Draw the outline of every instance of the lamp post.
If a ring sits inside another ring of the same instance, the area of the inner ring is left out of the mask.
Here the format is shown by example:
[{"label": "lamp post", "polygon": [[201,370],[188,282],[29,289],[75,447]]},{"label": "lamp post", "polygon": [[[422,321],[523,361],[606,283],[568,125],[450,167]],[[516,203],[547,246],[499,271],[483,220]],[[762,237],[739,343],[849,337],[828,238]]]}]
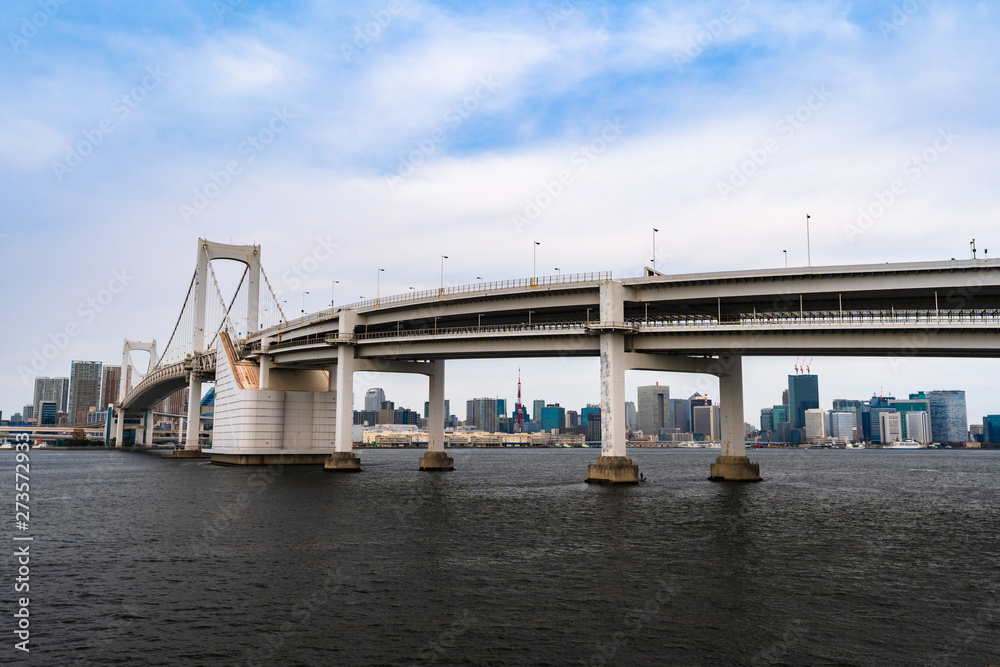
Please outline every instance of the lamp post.
[{"label": "lamp post", "polygon": [[806,214],[807,240],[807,262],[809,267],[811,267],[811,257],[810,236],[809,227],[810,215]]},{"label": "lamp post", "polygon": [[537,248],[540,244],[540,242],[534,241],[533,244],[533,272],[532,285],[536,284],[537,272],[536,268],[537,264]]},{"label": "lamp post", "polygon": [[304,291],[302,297],[302,307],[301,312],[304,317],[305,311],[304,306],[305,296],[311,292],[308,291]]},{"label": "lamp post", "polygon": [[787,250],[783,250],[784,257],[785,263],[785,267],[787,270],[788,266],[788,261],[787,254]]},{"label": "lamp post", "polygon": [[555,267],[554,270],[556,271],[557,275],[557,277],[561,277],[560,269],[559,267]]},{"label": "lamp post", "polygon": [[376,308],[379,304],[380,292],[380,274],[386,270],[383,268],[378,268],[377,273],[377,279],[376,302]]},{"label": "lamp post", "polygon": [[448,257],[447,255],[441,255],[441,293],[443,293],[443,284],[444,264],[444,260],[449,258]]},{"label": "lamp post", "polygon": [[340,282],[337,280],[333,280],[331,290],[331,312],[335,311],[335,286]]},{"label": "lamp post", "polygon": [[653,230],[652,239],[652,255],[653,253],[652,262],[652,266],[654,273],[656,270],[656,253],[655,248],[656,234],[659,230],[655,227],[651,229]]}]

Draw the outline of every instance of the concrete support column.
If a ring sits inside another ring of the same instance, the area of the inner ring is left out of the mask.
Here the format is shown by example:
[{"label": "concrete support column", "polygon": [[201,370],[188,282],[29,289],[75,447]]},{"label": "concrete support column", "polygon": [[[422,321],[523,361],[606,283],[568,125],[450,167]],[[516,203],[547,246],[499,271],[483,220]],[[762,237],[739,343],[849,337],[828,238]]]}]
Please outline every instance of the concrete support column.
[{"label": "concrete support column", "polygon": [[600,290],[600,306],[601,326],[604,332],[600,334],[600,368],[602,451],[597,463],[589,465],[587,481],[603,483],[636,483],[640,481],[638,468],[627,455],[624,413],[625,404],[624,375],[626,365],[624,323],[624,288],[621,282],[608,281],[602,284]]},{"label": "concrete support column", "polygon": [[187,435],[184,450],[191,451],[199,450],[200,410],[202,383],[201,379],[196,372],[192,371],[189,378],[189,401],[187,417],[188,421],[187,428]]},{"label": "concrete support column", "polygon": [[429,375],[428,439],[428,448],[426,452],[421,458],[419,464],[419,470],[437,470],[441,471],[454,469],[454,459],[444,452],[444,433],[445,373],[445,360],[439,360],[432,363],[433,368]]},{"label": "concrete support column", "polygon": [[[334,454],[327,458],[324,464],[325,470],[349,472],[357,472],[361,471],[360,460],[353,452],[352,428],[353,424],[353,378],[355,367],[355,347],[349,339],[353,334],[357,316],[353,310],[340,312],[339,335],[344,341],[339,345],[336,369],[336,402],[335,449]],[[333,372],[331,368],[331,383],[333,380]]]},{"label": "concrete support column", "polygon": [[123,447],[124,421],[124,411],[120,408],[115,411],[115,431],[116,447]]},{"label": "concrete support column", "polygon": [[148,447],[152,447],[153,443],[153,437],[154,415],[152,408],[146,410],[145,417],[144,444]]},{"label": "concrete support column", "polygon": [[721,429],[722,449],[721,454],[711,466],[710,479],[725,481],[760,481],[759,464],[750,462],[746,455],[743,407],[743,375],[741,354],[721,357],[718,364],[722,367],[720,374]]}]

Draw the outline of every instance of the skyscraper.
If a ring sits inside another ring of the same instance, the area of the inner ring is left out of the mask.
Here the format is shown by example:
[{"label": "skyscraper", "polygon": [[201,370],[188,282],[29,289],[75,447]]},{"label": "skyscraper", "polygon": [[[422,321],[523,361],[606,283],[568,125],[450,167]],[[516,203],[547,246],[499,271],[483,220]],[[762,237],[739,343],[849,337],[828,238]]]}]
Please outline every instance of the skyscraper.
[{"label": "skyscraper", "polygon": [[542,415],[542,411],[546,404],[544,400],[540,399],[533,400],[533,404],[531,416],[531,420],[541,425]]},{"label": "skyscraper", "polygon": [[57,405],[57,412],[67,412],[68,408],[68,399],[70,379],[65,377],[36,377],[34,389],[34,415],[40,414],[40,403],[43,401],[54,401]]},{"label": "skyscraper", "polygon": [[473,426],[483,431],[490,432],[496,432],[498,419],[497,408],[497,399],[484,397],[475,399],[468,400],[467,403],[466,425]]},{"label": "skyscraper", "polygon": [[102,362],[73,361],[71,365],[68,418],[72,424],[87,424],[87,415],[91,408],[97,409],[99,407],[102,376]]},{"label": "skyscraper", "polygon": [[385,391],[381,388],[369,388],[365,395],[365,411],[378,411],[382,403],[385,402]]},{"label": "skyscraper", "polygon": [[905,413],[903,424],[905,431],[904,437],[922,444],[926,444],[932,441],[929,414],[923,411],[913,411]]},{"label": "skyscraper", "polygon": [[541,412],[541,427],[543,431],[551,432],[556,429],[564,429],[566,425],[565,420],[565,410],[558,403],[546,405]]},{"label": "skyscraper", "polygon": [[115,403],[119,399],[120,384],[122,369],[121,365],[106,365],[103,369],[103,373],[100,409],[102,410],[106,409],[108,405]]},{"label": "skyscraper", "polygon": [[670,399],[670,408],[671,424],[673,428],[685,433],[691,432],[691,402],[687,399]]},{"label": "skyscraper", "polygon": [[721,435],[721,417],[719,405],[694,405],[692,408],[692,431],[703,435],[705,439],[712,441],[716,441],[720,439]]},{"label": "skyscraper", "polygon": [[968,437],[968,426],[965,391],[931,391],[926,393],[930,406],[931,432],[936,442],[964,442]]},{"label": "skyscraper", "polygon": [[637,391],[638,397],[638,409],[639,429],[646,435],[658,435],[661,429],[671,429],[669,386],[654,385],[638,387]]},{"label": "skyscraper", "polygon": [[826,414],[824,410],[817,408],[811,408],[804,411],[805,435],[808,442],[817,442],[823,439],[826,435],[825,423],[826,419]]},{"label": "skyscraper", "polygon": [[635,403],[631,401],[627,401],[625,405],[625,412],[626,430],[634,430],[638,428],[637,412]]},{"label": "skyscraper", "polygon": [[902,415],[901,419],[903,431],[903,439],[915,439],[908,432],[906,414],[910,412],[925,412],[929,413],[930,409],[929,402],[924,392],[909,394],[909,399],[899,399],[890,401],[890,406],[895,408]]},{"label": "skyscraper", "polygon": [[880,410],[878,413],[880,432],[880,441],[884,444],[889,444],[895,442],[899,442],[903,440],[902,433],[902,424],[901,415],[897,412],[893,410]]},{"label": "skyscraper", "polygon": [[818,376],[814,374],[788,375],[788,390],[789,420],[793,429],[800,428],[805,428],[805,410],[819,408]]}]

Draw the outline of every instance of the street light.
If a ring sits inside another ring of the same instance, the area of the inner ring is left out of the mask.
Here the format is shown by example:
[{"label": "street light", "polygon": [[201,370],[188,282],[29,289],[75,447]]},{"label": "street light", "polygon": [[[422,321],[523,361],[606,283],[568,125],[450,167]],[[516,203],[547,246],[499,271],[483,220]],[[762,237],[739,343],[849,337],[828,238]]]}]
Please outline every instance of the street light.
[{"label": "street light", "polygon": [[555,267],[554,269],[557,273],[557,276],[561,276],[560,269],[559,267]]},{"label": "street light", "polygon": [[537,273],[536,269],[537,263],[537,248],[540,244],[540,242],[535,241],[533,247],[533,273],[532,284],[534,285],[536,281]]},{"label": "street light", "polygon": [[302,309],[301,311],[304,317],[305,311],[304,306],[305,296],[311,292],[308,291],[304,291],[302,297]]},{"label": "street light", "polygon": [[806,214],[807,239],[807,258],[808,266],[811,267],[811,255],[810,240],[809,225],[810,215]]},{"label": "street light", "polygon": [[659,230],[656,227],[652,228],[653,233],[652,238],[652,249],[653,253],[652,262],[652,266],[654,273],[656,270],[656,263],[655,265],[656,257],[655,244],[656,238],[656,234]]},{"label": "street light", "polygon": [[444,264],[444,260],[449,258],[448,257],[447,255],[441,255],[441,285],[440,289],[443,294],[443,284]]},{"label": "street light", "polygon": [[334,311],[335,297],[335,285],[340,282],[336,280],[332,280],[331,297],[331,310]]},{"label": "street light", "polygon": [[787,254],[787,250],[783,250],[785,263],[785,267],[787,270],[788,266],[788,261]]},{"label": "street light", "polygon": [[377,280],[376,303],[377,308],[379,303],[380,289],[380,273],[386,270],[383,268],[378,268],[377,273]]}]

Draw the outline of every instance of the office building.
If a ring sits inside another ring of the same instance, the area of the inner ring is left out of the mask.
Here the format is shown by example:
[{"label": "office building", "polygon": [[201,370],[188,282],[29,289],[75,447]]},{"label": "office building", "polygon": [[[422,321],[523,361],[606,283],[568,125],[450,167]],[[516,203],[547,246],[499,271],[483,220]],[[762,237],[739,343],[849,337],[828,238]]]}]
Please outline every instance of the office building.
[{"label": "office building", "polygon": [[924,411],[911,411],[904,413],[899,413],[903,415],[902,423],[904,432],[903,435],[904,439],[912,440],[924,444],[932,442],[929,413]]},{"label": "office building", "polygon": [[29,404],[24,406],[22,410],[22,415],[24,420],[26,421],[34,419],[35,414],[35,410],[34,405]]},{"label": "office building", "polygon": [[909,399],[898,399],[890,401],[890,407],[894,407],[901,414],[901,418],[903,430],[903,439],[915,439],[908,432],[906,414],[910,412],[930,412],[929,401],[924,393],[909,393]]},{"label": "office building", "polygon": [[601,414],[599,410],[596,412],[591,412],[587,413],[585,425],[586,429],[585,438],[587,442],[599,442],[602,440],[601,425]]},{"label": "office building", "polygon": [[762,408],[760,412],[760,431],[763,433],[774,431],[773,412],[773,408]]},{"label": "office building", "polygon": [[862,415],[864,411],[864,401],[851,399],[834,399],[832,403],[832,409],[836,412],[847,412],[852,414],[853,421],[853,425],[855,429],[855,435],[858,440],[864,440],[864,430],[862,427]]},{"label": "office building", "polygon": [[827,431],[828,435],[841,441],[846,442],[856,438],[855,415],[851,412],[831,410],[828,414],[829,429]]},{"label": "office building", "polygon": [[107,407],[117,402],[119,398],[120,384],[122,369],[121,365],[105,365],[103,368],[101,398],[99,406],[102,410],[106,410]]},{"label": "office building", "polygon": [[983,418],[982,433],[982,442],[987,443],[1000,443],[1000,415],[988,415]]},{"label": "office building", "polygon": [[658,435],[661,429],[672,429],[669,406],[670,408],[669,387],[657,385],[638,387],[638,409],[639,429],[646,435]]},{"label": "office building", "polygon": [[[446,424],[447,424],[451,415],[450,406],[450,400],[445,398],[444,405],[444,413],[443,418]],[[423,415],[425,419],[429,418],[429,402],[425,400],[424,406],[424,410]]]},{"label": "office building", "polygon": [[69,398],[69,418],[72,424],[86,424],[89,409],[99,407],[102,376],[102,362],[72,361],[71,368]]},{"label": "office building", "polygon": [[681,432],[691,432],[691,402],[687,399],[670,399],[670,411],[672,428]]},{"label": "office building", "polygon": [[57,412],[66,412],[68,409],[69,377],[36,377],[34,385],[34,398],[33,402],[35,414],[39,414],[41,401],[54,401],[57,405]]},{"label": "office building", "polygon": [[496,432],[498,426],[497,403],[497,399],[484,397],[473,399],[467,401],[466,420],[466,426],[472,426],[482,431],[491,432]]},{"label": "office building", "polygon": [[692,432],[696,434],[701,434],[705,440],[716,441],[721,437],[721,416],[719,406],[715,405],[694,405],[692,408],[693,419],[692,417],[693,427]]},{"label": "office building", "polygon": [[553,430],[565,428],[565,410],[558,403],[547,405],[541,409],[541,431],[553,432]]},{"label": "office building", "polygon": [[380,406],[386,401],[384,389],[380,388],[369,388],[366,392],[364,400],[364,411],[376,411],[380,410]]},{"label": "office building", "polygon": [[931,432],[936,442],[947,443],[955,443],[967,441],[968,436],[968,423],[966,409],[965,391],[931,391],[926,393],[930,406]]},{"label": "office building", "polygon": [[531,416],[531,420],[541,425],[542,411],[545,406],[545,400],[537,399],[533,401],[532,413]]},{"label": "office building", "polygon": [[58,402],[45,400],[40,402],[39,406],[39,410],[37,414],[37,424],[40,426],[46,426],[50,425],[54,426],[57,424]]},{"label": "office building", "polygon": [[625,405],[625,412],[626,430],[638,430],[638,423],[637,412],[635,403],[631,401],[627,401]]},{"label": "office building", "polygon": [[878,414],[880,434],[880,441],[885,445],[903,441],[901,415],[894,410],[880,410]]},{"label": "office building", "polygon": [[818,376],[814,374],[788,375],[788,392],[789,420],[793,428],[805,428],[805,410],[819,409]]},{"label": "office building", "polygon": [[818,408],[808,409],[804,410],[805,434],[807,442],[818,442],[826,437],[826,412]]}]

